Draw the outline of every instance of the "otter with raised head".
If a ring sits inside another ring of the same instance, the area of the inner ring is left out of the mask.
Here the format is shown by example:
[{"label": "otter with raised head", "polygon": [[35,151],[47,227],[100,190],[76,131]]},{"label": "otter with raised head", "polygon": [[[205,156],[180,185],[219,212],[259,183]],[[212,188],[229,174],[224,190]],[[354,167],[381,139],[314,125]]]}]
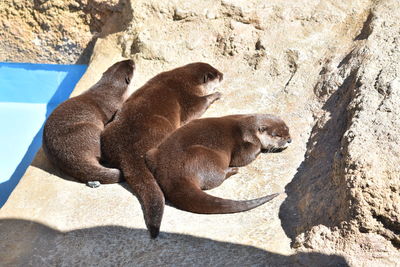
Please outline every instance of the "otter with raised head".
[{"label": "otter with raised head", "polygon": [[102,135],[102,150],[107,161],[114,167],[122,170],[124,177],[141,204],[146,225],[152,238],[157,237],[164,209],[164,196],[159,186],[151,173],[146,166],[144,157],[146,152],[152,148],[156,147],[159,143],[176,129],[186,123],[201,116],[213,102],[220,98],[221,94],[217,92],[212,93],[223,78],[223,74],[209,64],[203,63],[193,63],[156,75],[129,97],[122,109],[111,123],[107,125]]},{"label": "otter with raised head", "polygon": [[101,157],[100,133],[103,131],[104,127],[112,118],[116,112],[121,108],[123,103],[129,96],[130,82],[134,73],[135,65],[132,60],[124,60],[114,64],[105,71],[99,81],[88,90],[78,96],[68,99],[57,107],[51,114],[45,123],[43,135],[43,149],[49,160],[63,172],[85,183],[92,181],[98,181],[103,184],[118,183],[122,178],[121,173],[118,169],[105,167],[100,163]]},{"label": "otter with raised head", "polygon": [[224,180],[238,172],[238,167],[244,166],[254,161],[261,152],[277,152],[286,148],[291,141],[289,130],[284,121],[275,116],[266,114],[249,114],[247,115],[234,115],[217,118],[207,118],[195,120],[177,130],[167,138],[156,148],[152,149],[146,153],[146,163],[160,186],[167,201],[179,209],[195,213],[206,214],[219,214],[240,212],[252,209],[269,201],[278,195],[278,193],[251,200],[237,201],[224,199],[212,196],[202,191],[211,189],[220,185]]}]

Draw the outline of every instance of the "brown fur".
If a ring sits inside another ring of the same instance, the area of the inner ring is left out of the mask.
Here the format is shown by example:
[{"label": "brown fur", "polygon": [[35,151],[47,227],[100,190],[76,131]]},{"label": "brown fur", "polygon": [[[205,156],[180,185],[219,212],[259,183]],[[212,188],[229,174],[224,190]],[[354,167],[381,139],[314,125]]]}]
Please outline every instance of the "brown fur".
[{"label": "brown fur", "polygon": [[209,94],[207,88],[211,85],[222,80],[222,73],[206,63],[193,63],[176,69],[158,74],[135,92],[126,102],[114,121],[107,125],[102,135],[102,150],[108,161],[115,167],[121,169],[126,180],[141,203],[146,225],[150,232],[151,237],[155,238],[158,234],[164,207],[164,196],[156,181],[146,166],[144,158],[146,152],[150,149],[157,146],[160,142],[177,128],[191,120],[199,117],[204,113],[211,103],[220,98],[220,93]]},{"label": "brown fur", "polygon": [[61,104],[54,110],[45,123],[43,137],[43,148],[49,160],[56,166],[64,172],[82,182],[97,181],[104,184],[114,183],[119,182],[122,178],[120,171],[117,169],[104,167],[99,162],[101,157],[100,142],[100,134],[103,130],[106,123],[111,120],[117,110],[121,108],[124,101],[128,96],[127,92],[135,67],[133,60],[126,60],[114,64],[104,72],[101,79],[87,91],[80,95],[69,99]]},{"label": "brown fur", "polygon": [[291,141],[288,128],[284,122],[276,116],[264,114],[251,114],[249,115],[234,115],[218,118],[208,118],[195,120],[177,130],[160,144],[157,148],[151,149],[146,155],[146,163],[160,186],[166,198],[175,207],[190,212],[206,214],[234,213],[248,210],[256,207],[272,199],[279,194],[273,194],[252,200],[242,201],[236,201],[223,199],[209,195],[202,191],[214,188],[220,185],[225,179],[238,172],[238,167],[244,166],[252,162],[262,152],[272,152],[284,149]]}]

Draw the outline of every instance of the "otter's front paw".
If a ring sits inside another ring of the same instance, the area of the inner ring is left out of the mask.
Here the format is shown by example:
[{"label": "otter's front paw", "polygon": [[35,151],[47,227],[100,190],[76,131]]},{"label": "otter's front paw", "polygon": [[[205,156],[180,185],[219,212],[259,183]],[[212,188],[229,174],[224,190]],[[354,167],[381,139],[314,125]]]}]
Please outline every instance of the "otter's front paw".
[{"label": "otter's front paw", "polygon": [[216,92],[210,95],[209,96],[210,103],[212,103],[216,101],[217,100],[221,99],[222,95],[220,92]]},{"label": "otter's front paw", "polygon": [[226,179],[233,175],[237,174],[239,172],[239,168],[237,167],[230,167],[226,170],[226,174],[225,179]]}]

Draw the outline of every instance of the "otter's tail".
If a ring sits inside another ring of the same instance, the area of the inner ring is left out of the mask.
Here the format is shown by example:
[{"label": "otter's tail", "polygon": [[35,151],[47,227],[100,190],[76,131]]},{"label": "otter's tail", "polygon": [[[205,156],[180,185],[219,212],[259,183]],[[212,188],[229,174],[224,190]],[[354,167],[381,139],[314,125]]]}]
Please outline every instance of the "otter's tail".
[{"label": "otter's tail", "polygon": [[271,200],[280,194],[280,193],[271,194],[257,199],[237,201],[220,198],[209,195],[192,183],[186,183],[175,187],[174,192],[166,193],[166,197],[176,208],[194,213],[205,214],[222,214],[242,212],[255,208]]},{"label": "otter's tail", "polygon": [[92,160],[76,162],[73,166],[66,166],[67,168],[61,170],[76,178],[83,183],[87,183],[93,181],[98,181],[102,184],[111,184],[118,183],[124,181],[122,174],[120,170],[115,168],[110,168],[103,166],[95,159]]},{"label": "otter's tail", "polygon": [[63,172],[75,178],[81,182],[85,183],[93,181],[98,181],[102,184],[111,184],[120,182],[124,181],[121,171],[119,169],[111,168],[106,167],[100,164],[96,158],[83,158],[83,159],[71,157],[69,159],[65,159],[65,157],[57,157],[57,153],[52,153],[53,151],[48,148],[44,139],[42,147],[46,155],[46,156],[52,164]]},{"label": "otter's tail", "polygon": [[98,181],[102,184],[111,184],[120,182],[124,181],[122,174],[120,170],[115,168],[109,168],[101,165],[97,160],[95,160],[88,162],[81,162],[80,166],[75,166],[80,168],[79,169],[75,176],[77,178],[82,182],[86,183],[92,181]]},{"label": "otter's tail", "polygon": [[150,233],[151,238],[155,238],[158,236],[159,232],[165,204],[164,195],[152,174],[145,165],[144,159],[140,157],[137,157],[128,161],[127,157],[121,167],[125,178],[125,179],[138,199],[141,205],[147,229]]}]

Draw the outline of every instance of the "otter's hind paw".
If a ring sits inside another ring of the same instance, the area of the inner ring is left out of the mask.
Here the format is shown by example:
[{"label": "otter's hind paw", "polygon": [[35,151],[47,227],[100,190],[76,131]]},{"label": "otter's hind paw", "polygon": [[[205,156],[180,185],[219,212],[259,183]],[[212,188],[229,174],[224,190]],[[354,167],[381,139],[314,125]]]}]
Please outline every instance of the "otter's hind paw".
[{"label": "otter's hind paw", "polygon": [[101,186],[99,185],[101,185],[99,181],[89,181],[88,183],[87,181],[87,186],[93,188],[97,188]]}]

